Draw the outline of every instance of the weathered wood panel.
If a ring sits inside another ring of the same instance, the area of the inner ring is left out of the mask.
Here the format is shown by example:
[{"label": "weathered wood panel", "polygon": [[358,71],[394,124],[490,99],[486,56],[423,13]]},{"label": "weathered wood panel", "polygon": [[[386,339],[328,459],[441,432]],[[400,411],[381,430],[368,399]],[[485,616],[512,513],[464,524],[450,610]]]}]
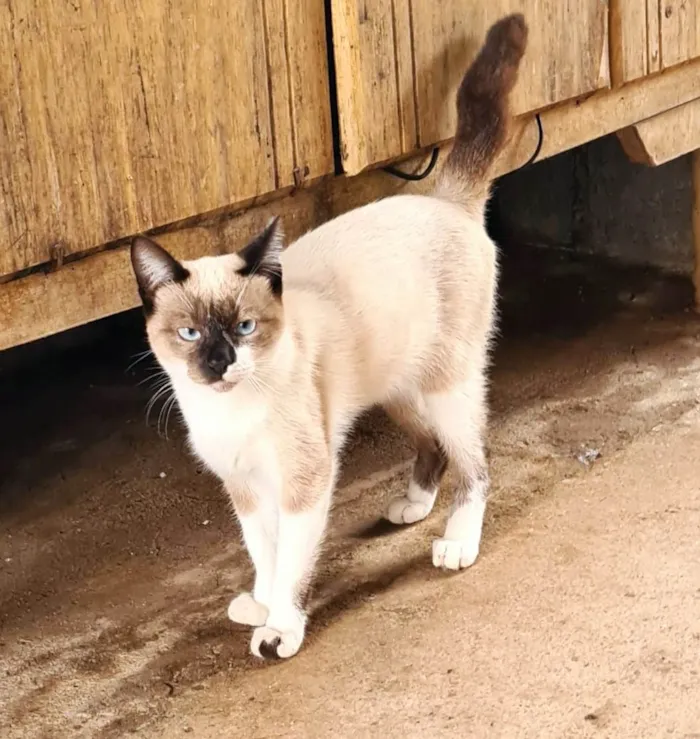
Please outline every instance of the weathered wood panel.
[{"label": "weathered wood panel", "polygon": [[700,0],[659,0],[659,4],[661,62],[664,69],[700,56]]},{"label": "weathered wood panel", "polygon": [[[611,77],[614,85],[620,85],[647,75],[656,64],[656,71],[660,62],[658,54],[658,0],[610,0],[610,41]],[[656,47],[650,50],[650,41],[656,37]],[[656,18],[655,29],[651,24],[652,18]]]},{"label": "weathered wood panel", "polygon": [[489,26],[500,17],[516,10],[523,11],[530,26],[530,42],[514,98],[514,109],[518,113],[539,109],[609,85],[608,7],[598,0],[490,0],[442,0],[436,3],[419,0],[331,0],[343,164],[347,173],[356,173],[366,167],[452,137],[455,125],[455,92],[467,66],[478,49]]},{"label": "weathered wood panel", "polygon": [[[137,306],[138,299],[126,248],[92,256],[65,267],[50,275],[35,274],[0,286],[0,350],[104,317]],[[340,213],[381,197],[404,191],[425,192],[434,186],[434,176],[418,183],[407,183],[377,170],[354,177],[331,178],[301,190],[291,196],[235,214],[225,213],[217,224],[177,231],[158,238],[177,255],[189,258],[238,248],[273,215],[281,215],[289,240]],[[687,103],[700,97],[700,59],[649,79],[633,82],[622,89],[604,90],[547,110],[541,115],[545,134],[540,155],[543,159],[656,115],[676,105]],[[530,157],[537,143],[537,128],[531,115],[525,115],[515,122],[510,142],[494,167],[494,175],[504,174],[524,164]],[[422,169],[426,163],[424,157],[419,161],[406,162],[401,166],[408,171]],[[444,163],[447,148],[439,159]]]},{"label": "weathered wood panel", "polygon": [[632,161],[650,166],[658,166],[700,148],[700,98],[661,113],[620,131],[618,135],[627,155]]},{"label": "weathered wood panel", "polygon": [[619,85],[676,65],[700,56],[700,0],[610,0],[611,50],[611,71],[613,84]]},{"label": "weathered wood panel", "polygon": [[307,0],[301,14],[290,0],[170,0],[142,2],[135,0],[6,0],[0,8],[0,276],[48,261],[56,243],[69,255],[127,235],[234,203],[292,184],[297,169],[297,179],[318,177],[333,169],[323,0]]}]

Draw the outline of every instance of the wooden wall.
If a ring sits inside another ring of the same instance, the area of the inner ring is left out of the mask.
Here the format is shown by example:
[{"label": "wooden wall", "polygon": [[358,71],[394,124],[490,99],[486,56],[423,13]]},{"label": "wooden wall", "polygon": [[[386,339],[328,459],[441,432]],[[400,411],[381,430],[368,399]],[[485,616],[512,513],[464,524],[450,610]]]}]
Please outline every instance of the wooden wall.
[{"label": "wooden wall", "polygon": [[499,18],[517,9],[525,13],[530,29],[529,45],[513,100],[515,113],[527,113],[609,86],[608,7],[597,0],[523,0],[517,3],[512,0],[443,0],[436,2],[401,0],[378,0],[372,3],[355,0],[332,0],[334,43],[344,171],[354,174],[374,163],[394,158],[415,149],[451,138],[455,125],[454,95],[465,70],[483,40],[485,30]]},{"label": "wooden wall", "polygon": [[667,69],[700,56],[700,4],[695,0],[611,0],[611,59],[613,84],[622,84]]},{"label": "wooden wall", "polygon": [[3,143],[0,168],[0,277],[51,260],[57,245],[67,256],[132,234],[293,185],[295,169],[301,179],[315,178],[333,171],[324,0],[305,0],[302,14],[291,0],[176,0],[15,0],[0,3],[0,133]]},{"label": "wooden wall", "polygon": [[[502,174],[523,163],[537,146],[536,111],[541,112],[545,130],[542,158],[622,128],[625,147],[641,161],[657,164],[699,145],[700,0],[249,0],[11,0],[0,5],[0,350],[131,307],[137,303],[124,248],[92,255],[114,241],[171,223],[167,239],[183,257],[234,249],[270,214],[283,213],[295,235],[350,207],[396,190],[395,180],[376,171],[348,179],[334,175],[334,155],[350,176],[450,139],[455,125],[454,94],[490,23],[509,12],[523,11],[530,25],[530,43],[513,101],[519,122],[495,173]],[[207,226],[187,229],[177,223],[207,213]],[[38,272],[61,256],[67,264],[49,275]],[[334,103],[339,123],[335,138],[330,116]]]}]

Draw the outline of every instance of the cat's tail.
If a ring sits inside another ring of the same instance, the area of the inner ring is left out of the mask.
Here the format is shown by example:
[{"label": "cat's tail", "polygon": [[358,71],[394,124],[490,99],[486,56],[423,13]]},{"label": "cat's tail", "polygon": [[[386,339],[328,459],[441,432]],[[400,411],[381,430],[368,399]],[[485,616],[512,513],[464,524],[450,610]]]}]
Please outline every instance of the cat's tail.
[{"label": "cat's tail", "polygon": [[468,69],[458,90],[457,103],[458,122],[453,147],[444,165],[434,195],[459,202],[482,216],[490,191],[491,179],[489,172],[494,161],[506,142],[511,118],[509,107],[509,95],[516,83],[519,65],[527,45],[528,30],[523,14],[512,14],[501,19],[490,28],[484,44]]}]

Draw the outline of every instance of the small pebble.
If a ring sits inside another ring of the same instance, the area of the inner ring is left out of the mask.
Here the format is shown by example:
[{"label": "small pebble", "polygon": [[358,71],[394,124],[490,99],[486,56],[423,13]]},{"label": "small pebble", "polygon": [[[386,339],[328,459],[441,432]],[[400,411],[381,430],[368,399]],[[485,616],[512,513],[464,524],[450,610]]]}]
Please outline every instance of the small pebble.
[{"label": "small pebble", "polygon": [[598,459],[600,458],[601,454],[600,450],[593,448],[588,448],[581,451],[577,456],[578,461],[584,465],[588,466]]},{"label": "small pebble", "polygon": [[202,522],[202,525],[206,526],[210,524],[210,520],[207,519]]},{"label": "small pebble", "polygon": [[166,478],[166,473],[164,472],[160,472],[159,477],[162,479]]}]

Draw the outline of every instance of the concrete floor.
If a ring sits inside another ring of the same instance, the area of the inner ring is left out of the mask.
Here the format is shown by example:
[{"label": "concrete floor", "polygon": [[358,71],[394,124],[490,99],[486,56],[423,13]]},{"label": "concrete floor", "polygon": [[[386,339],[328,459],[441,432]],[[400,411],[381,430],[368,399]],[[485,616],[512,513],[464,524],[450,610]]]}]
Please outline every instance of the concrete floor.
[{"label": "concrete floor", "polygon": [[300,655],[285,664],[256,664],[248,654],[248,632],[225,620],[227,600],[250,581],[250,570],[222,494],[184,452],[182,432],[172,417],[166,438],[142,420],[148,370],[123,371],[139,344],[132,317],[110,322],[97,340],[69,351],[34,353],[31,370],[13,356],[0,365],[3,423],[0,442],[0,734],[4,737],[175,737],[485,737],[700,737],[700,486],[700,407],[697,400],[700,336],[697,318],[683,309],[689,298],[688,284],[641,271],[624,271],[562,253],[506,252],[502,337],[494,360],[490,446],[493,487],[481,559],[470,571],[449,577],[430,567],[430,539],[441,530],[450,481],[433,516],[415,527],[395,531],[379,522],[384,501],[405,485],[410,449],[379,412],[369,415],[352,441],[318,578],[309,637]]}]

